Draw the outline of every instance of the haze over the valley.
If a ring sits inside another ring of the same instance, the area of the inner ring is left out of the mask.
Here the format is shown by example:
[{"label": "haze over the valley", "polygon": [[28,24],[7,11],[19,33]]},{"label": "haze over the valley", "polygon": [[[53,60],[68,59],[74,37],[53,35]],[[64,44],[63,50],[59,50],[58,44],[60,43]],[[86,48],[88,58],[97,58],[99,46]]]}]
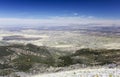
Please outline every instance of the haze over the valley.
[{"label": "haze over the valley", "polygon": [[[113,28],[113,27],[83,27],[77,26],[66,28],[68,27],[62,27],[58,26],[60,27],[52,27],[54,28],[46,27],[42,28],[42,27],[38,29],[34,28],[21,29],[17,31],[13,31],[8,29],[1,29],[0,34],[1,41],[4,41],[8,43],[20,43],[24,44],[31,43],[35,45],[42,46],[55,47],[55,48],[71,50],[76,50],[82,48],[105,48],[110,49],[114,48],[115,49],[119,49],[120,47],[119,41],[120,43],[119,35],[120,35],[119,31],[119,27]],[[103,30],[102,28],[103,28],[105,29]]]}]

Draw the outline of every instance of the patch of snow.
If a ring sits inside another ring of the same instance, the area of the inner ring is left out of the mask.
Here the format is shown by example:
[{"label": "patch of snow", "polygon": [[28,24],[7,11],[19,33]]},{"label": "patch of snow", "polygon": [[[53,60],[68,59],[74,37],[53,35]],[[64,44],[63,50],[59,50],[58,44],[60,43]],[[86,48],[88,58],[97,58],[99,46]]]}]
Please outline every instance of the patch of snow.
[{"label": "patch of snow", "polygon": [[68,71],[64,71],[60,72],[47,74],[43,74],[31,76],[32,77],[119,77],[120,75],[120,69],[115,69],[117,68],[112,69],[108,69],[103,68],[99,69],[81,69]]}]

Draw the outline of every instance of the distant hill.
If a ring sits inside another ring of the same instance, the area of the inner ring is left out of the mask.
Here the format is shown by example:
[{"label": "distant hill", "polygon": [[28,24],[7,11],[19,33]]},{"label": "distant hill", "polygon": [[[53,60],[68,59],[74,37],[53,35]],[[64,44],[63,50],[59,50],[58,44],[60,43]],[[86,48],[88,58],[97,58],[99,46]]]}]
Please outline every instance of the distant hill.
[{"label": "distant hill", "polygon": [[108,64],[106,65],[111,64],[120,65],[120,50],[118,49],[119,50],[115,49],[94,49],[84,48],[86,49],[82,49],[78,50],[73,54],[66,57],[67,56],[60,57],[60,59],[62,59],[66,64],[64,65],[78,64],[76,63],[83,64],[84,64],[88,66],[92,66],[96,65],[95,66],[100,65],[104,65]]}]

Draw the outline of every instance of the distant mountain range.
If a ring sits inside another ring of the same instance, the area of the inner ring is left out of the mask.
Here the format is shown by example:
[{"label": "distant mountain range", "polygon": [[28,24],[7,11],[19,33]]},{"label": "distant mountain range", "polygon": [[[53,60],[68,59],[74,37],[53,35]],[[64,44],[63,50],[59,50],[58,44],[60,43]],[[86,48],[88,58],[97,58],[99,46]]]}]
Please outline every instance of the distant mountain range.
[{"label": "distant mountain range", "polygon": [[60,31],[77,31],[92,32],[107,33],[111,33],[120,35],[120,26],[112,25],[114,26],[97,26],[90,24],[92,25],[78,25],[72,24],[74,25],[64,26],[36,26],[32,27],[26,26],[20,26],[6,27],[0,27],[0,29],[11,31],[18,31],[31,29],[32,30],[45,30]]}]

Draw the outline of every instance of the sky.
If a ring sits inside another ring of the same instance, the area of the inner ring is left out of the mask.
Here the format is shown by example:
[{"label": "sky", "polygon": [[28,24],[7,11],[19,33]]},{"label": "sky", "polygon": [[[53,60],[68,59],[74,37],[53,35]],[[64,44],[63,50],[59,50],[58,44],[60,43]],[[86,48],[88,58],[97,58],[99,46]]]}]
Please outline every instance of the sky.
[{"label": "sky", "polygon": [[40,26],[41,25],[52,25],[56,26],[60,25],[64,26],[74,24],[92,24],[109,25],[114,25],[112,24],[120,25],[120,0],[0,0],[0,26],[23,25],[30,25],[28,26],[36,25]]}]

